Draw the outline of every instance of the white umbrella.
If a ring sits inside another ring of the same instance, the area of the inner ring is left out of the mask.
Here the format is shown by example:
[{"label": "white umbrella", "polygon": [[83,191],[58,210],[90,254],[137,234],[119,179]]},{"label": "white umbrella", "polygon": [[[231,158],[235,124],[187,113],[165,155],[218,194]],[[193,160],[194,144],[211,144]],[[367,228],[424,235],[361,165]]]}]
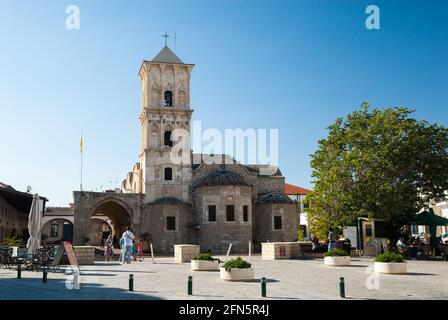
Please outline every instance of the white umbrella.
[{"label": "white umbrella", "polygon": [[27,243],[28,253],[30,254],[34,254],[38,253],[38,250],[40,246],[41,237],[41,233],[42,215],[40,205],[40,200],[38,194],[34,194],[32,203],[29,216],[28,224],[28,228],[30,236]]}]

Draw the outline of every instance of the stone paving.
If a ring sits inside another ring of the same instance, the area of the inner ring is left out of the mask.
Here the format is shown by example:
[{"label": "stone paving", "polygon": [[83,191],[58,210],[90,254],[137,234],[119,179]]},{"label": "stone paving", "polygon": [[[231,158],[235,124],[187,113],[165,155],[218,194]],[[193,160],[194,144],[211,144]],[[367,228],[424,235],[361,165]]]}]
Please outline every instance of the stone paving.
[{"label": "stone paving", "polygon": [[[267,299],[339,299],[339,277],[345,277],[347,299],[448,299],[448,262],[434,261],[408,261],[408,275],[382,275],[372,274],[373,258],[352,258],[352,265],[347,267],[332,267],[323,265],[323,259],[303,260],[287,260],[265,261],[258,255],[251,258],[255,271],[255,280],[251,282],[225,282],[219,278],[219,272],[191,272],[189,263],[176,264],[173,257],[157,258],[154,265],[149,257],[143,262],[122,265],[117,262],[96,262],[95,266],[81,266],[81,290],[70,290],[66,288],[67,275],[63,272],[49,273],[47,283],[42,283],[42,273],[22,271],[22,279],[16,279],[16,270],[0,269],[0,300],[11,299],[104,299],[108,300],[113,299],[261,299],[260,281],[261,277],[267,277]],[[366,280],[369,276],[378,279],[379,289],[367,289]],[[187,280],[189,275],[193,276],[193,296],[187,296]],[[135,275],[134,292],[128,292],[128,280],[131,273]]]}]

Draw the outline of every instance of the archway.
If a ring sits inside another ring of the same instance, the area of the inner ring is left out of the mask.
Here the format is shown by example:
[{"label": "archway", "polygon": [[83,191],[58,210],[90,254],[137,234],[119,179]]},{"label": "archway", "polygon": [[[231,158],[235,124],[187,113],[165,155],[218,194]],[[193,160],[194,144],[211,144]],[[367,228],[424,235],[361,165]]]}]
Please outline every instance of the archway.
[{"label": "archway", "polygon": [[43,223],[41,231],[43,241],[47,244],[59,243],[63,241],[73,241],[73,222],[68,219],[60,217],[52,217]]},{"label": "archway", "polygon": [[104,246],[104,241],[109,235],[113,235],[113,230],[110,218],[106,216],[92,216],[90,220],[90,225],[89,234],[90,244],[94,246]]},{"label": "archway", "polygon": [[90,231],[89,237],[91,245],[102,246],[104,238],[111,234],[114,239],[114,245],[117,246],[117,243],[121,236],[123,234],[127,227],[131,225],[131,221],[129,213],[126,207],[119,200],[113,199],[106,199],[94,207],[91,212],[89,232]]}]

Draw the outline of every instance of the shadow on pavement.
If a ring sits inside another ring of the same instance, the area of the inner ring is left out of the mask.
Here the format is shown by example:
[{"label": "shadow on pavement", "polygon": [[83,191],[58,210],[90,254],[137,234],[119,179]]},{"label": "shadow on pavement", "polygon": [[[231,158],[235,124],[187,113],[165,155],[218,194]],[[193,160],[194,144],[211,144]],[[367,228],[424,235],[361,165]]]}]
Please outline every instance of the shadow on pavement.
[{"label": "shadow on pavement", "polygon": [[[266,279],[266,283],[273,283],[280,282],[279,280],[273,279]],[[255,278],[257,279],[253,279],[252,281],[246,281],[249,282],[255,282],[259,283],[261,282],[261,278]]]},{"label": "shadow on pavement", "polygon": [[[160,300],[162,299],[153,295],[143,294],[139,294],[138,291],[131,292],[126,288],[122,288],[106,287],[100,283],[86,282],[81,282],[79,290],[68,289],[66,285],[66,279],[52,279],[50,274],[47,283],[42,283],[42,278],[24,278],[20,279],[14,278],[7,278],[0,279],[0,286],[2,289],[0,293],[0,300]],[[69,286],[72,283],[68,282]],[[81,276],[81,281],[83,280]]]},{"label": "shadow on pavement", "polygon": [[408,272],[405,274],[402,275],[420,276],[437,276],[440,274],[428,273],[420,273],[412,272]]},{"label": "shadow on pavement", "polygon": [[150,274],[157,273],[156,271],[150,271],[132,270],[111,270],[103,269],[99,270],[91,269],[85,270],[81,269],[81,274],[86,275],[88,275],[89,272],[105,272],[122,273],[127,273],[131,274],[140,273]]}]

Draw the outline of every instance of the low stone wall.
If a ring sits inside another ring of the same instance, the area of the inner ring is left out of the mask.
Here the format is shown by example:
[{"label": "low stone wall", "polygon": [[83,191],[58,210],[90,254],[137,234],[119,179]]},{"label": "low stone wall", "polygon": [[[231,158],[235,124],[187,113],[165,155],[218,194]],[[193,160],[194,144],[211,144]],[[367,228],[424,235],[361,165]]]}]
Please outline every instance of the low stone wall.
[{"label": "low stone wall", "polygon": [[274,242],[270,243],[262,243],[262,260],[290,259],[300,258],[301,253],[300,244],[297,242]]},{"label": "low stone wall", "polygon": [[93,265],[95,261],[95,247],[91,246],[75,246],[73,247],[78,264],[79,265]]},{"label": "low stone wall", "polygon": [[183,245],[174,245],[174,254],[175,262],[177,263],[190,262],[192,258],[193,257],[199,254],[200,247],[197,245],[181,244]]}]

